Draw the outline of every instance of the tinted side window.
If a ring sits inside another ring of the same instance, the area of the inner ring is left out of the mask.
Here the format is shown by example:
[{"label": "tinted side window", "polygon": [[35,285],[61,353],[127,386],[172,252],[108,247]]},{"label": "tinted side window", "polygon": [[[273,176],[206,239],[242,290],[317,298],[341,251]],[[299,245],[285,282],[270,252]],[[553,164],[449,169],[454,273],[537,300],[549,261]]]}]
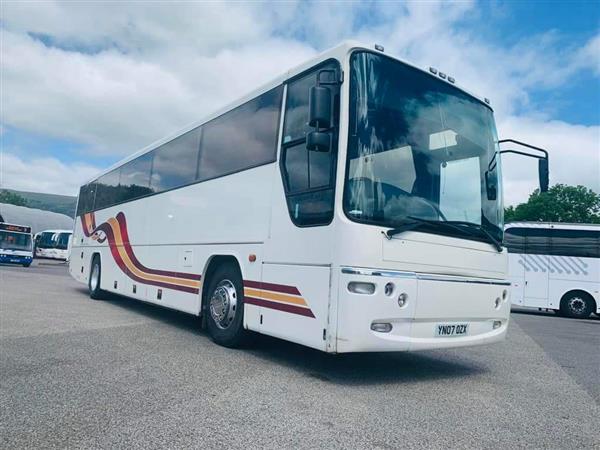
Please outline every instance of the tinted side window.
[{"label": "tinted side window", "polygon": [[142,155],[128,162],[121,167],[120,183],[121,187],[119,201],[128,201],[149,194],[153,192],[150,187],[150,180],[152,165],[153,153],[151,152]]},{"label": "tinted side window", "polygon": [[85,185],[80,188],[79,197],[77,207],[77,216],[84,214],[93,210],[94,206],[94,200],[95,188],[94,190],[95,185],[94,183],[90,183]]},{"label": "tinted side window", "polygon": [[509,228],[505,230],[504,237],[504,245],[506,246],[509,253],[525,253],[525,233],[526,229],[522,228]]},{"label": "tinted side window", "polygon": [[276,157],[277,135],[283,86],[280,86],[264,94],[207,123],[203,127],[198,172],[198,180],[205,180],[275,161]]},{"label": "tinted side window", "polygon": [[[299,226],[327,225],[333,218],[335,169],[338,130],[337,125],[339,117],[339,88],[335,85],[328,86],[332,91],[334,119],[332,146],[331,152],[308,151],[306,147],[306,133],[313,130],[308,125],[308,103],[310,88],[316,85],[318,72],[323,69],[339,69],[338,63],[327,63],[299,78],[288,83],[282,144],[281,167],[289,213],[292,221]],[[322,72],[321,81],[333,81],[334,74],[330,72]]]},{"label": "tinted side window", "polygon": [[118,168],[100,177],[97,181],[97,190],[95,198],[94,207],[95,210],[106,208],[118,202],[119,196],[120,168]]},{"label": "tinted side window", "polygon": [[551,254],[559,256],[587,257],[600,258],[600,231],[586,230],[576,230],[550,229],[551,239]]},{"label": "tinted side window", "polygon": [[532,254],[545,255],[550,253],[550,230],[546,228],[525,228],[526,240],[526,254]]},{"label": "tinted side window", "polygon": [[151,189],[155,192],[164,191],[192,183],[196,180],[196,171],[198,160],[198,152],[201,126],[171,141],[164,144],[153,151],[153,165],[150,183]]}]

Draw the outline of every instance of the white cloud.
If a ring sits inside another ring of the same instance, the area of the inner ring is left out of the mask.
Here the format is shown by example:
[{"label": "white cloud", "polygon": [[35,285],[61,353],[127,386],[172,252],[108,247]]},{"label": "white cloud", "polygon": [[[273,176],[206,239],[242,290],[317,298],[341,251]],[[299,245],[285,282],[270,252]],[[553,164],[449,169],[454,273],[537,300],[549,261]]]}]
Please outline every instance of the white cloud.
[{"label": "white cloud", "polygon": [[3,151],[0,155],[0,188],[8,188],[27,191],[69,195],[77,195],[80,186],[99,172],[100,168],[83,163],[76,163],[70,164],[64,163],[55,158],[36,158],[24,160],[19,156]]},{"label": "white cloud", "polygon": [[[532,90],[558,89],[580,70],[590,70],[600,77],[600,34],[579,47],[565,42],[555,30],[529,37],[505,48],[484,40],[464,23],[469,18],[477,22],[478,10],[476,2],[431,2],[319,3],[318,14],[314,14],[315,5],[305,2],[265,3],[124,3],[76,2],[9,3],[4,5],[2,63],[2,123],[24,130],[76,141],[87,145],[91,154],[124,156],[180,128],[250,90],[324,48],[346,38],[357,38],[368,43],[382,43],[387,51],[424,67],[433,65],[456,77],[459,85],[490,99],[495,109],[501,138],[511,137],[548,148],[551,153],[551,182],[580,182],[598,190],[595,169],[598,165],[598,127],[586,127],[554,120],[548,111],[539,111],[529,98]],[[528,162],[514,164],[506,158],[507,203],[523,200],[534,186],[537,170],[524,170]],[[579,171],[568,166],[573,160],[582,166]]]},{"label": "white cloud", "polygon": [[[584,185],[600,193],[600,126],[590,126],[574,125],[554,120],[547,121],[529,117],[509,116],[497,124],[501,133],[505,136],[517,137],[525,136],[528,143],[550,150],[550,185],[557,183],[576,185]],[[503,175],[505,182],[504,191],[506,204],[514,204],[528,200],[528,196],[538,185],[536,160],[507,154],[503,158]],[[507,144],[504,148],[519,148]]]}]

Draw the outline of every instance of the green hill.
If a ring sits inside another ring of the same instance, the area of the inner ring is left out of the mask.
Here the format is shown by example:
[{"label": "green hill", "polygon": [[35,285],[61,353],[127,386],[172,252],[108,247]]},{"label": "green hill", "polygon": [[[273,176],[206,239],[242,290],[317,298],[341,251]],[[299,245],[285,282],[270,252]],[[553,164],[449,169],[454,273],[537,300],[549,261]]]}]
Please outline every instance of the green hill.
[{"label": "green hill", "polygon": [[71,196],[20,191],[10,189],[3,189],[1,190],[14,193],[24,198],[27,202],[27,207],[50,211],[67,215],[71,217],[75,217],[75,213],[77,197]]}]

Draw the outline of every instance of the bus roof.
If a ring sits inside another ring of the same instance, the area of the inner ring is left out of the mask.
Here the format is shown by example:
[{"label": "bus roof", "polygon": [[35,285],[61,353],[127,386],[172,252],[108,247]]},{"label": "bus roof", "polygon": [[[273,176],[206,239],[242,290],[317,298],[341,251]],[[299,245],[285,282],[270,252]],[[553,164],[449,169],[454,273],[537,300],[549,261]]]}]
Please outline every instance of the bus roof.
[{"label": "bus roof", "polygon": [[[442,79],[428,70],[411,63],[397,56],[391,55],[359,42],[351,40],[346,40],[331,48],[326,50],[281,74],[273,79],[234,101],[229,103],[174,133],[155,141],[138,151],[126,157],[102,171],[84,184],[88,184],[103,175],[123,165],[129,161],[156,148],[229,111],[239,106],[277,86],[289,79],[328,59],[336,59],[343,63],[346,56],[356,50],[367,50],[383,54],[418,70],[425,74],[441,81],[449,82]],[[487,100],[455,84],[450,84],[470,96],[475,98],[492,109]]]}]

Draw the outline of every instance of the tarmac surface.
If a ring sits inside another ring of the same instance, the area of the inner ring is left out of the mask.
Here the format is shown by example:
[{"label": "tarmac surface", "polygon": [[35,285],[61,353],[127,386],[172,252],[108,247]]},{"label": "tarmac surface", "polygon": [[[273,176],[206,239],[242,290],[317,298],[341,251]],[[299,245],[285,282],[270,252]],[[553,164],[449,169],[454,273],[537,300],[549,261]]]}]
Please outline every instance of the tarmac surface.
[{"label": "tarmac surface", "polygon": [[69,277],[64,264],[37,263],[29,268],[0,266],[0,444],[1,448],[109,448],[184,448],[477,448],[497,446],[508,448],[600,448],[600,319],[578,320],[560,318],[550,314],[513,313],[507,341],[491,346],[418,353],[330,355],[272,338],[258,337],[251,347],[237,351],[216,346],[199,327],[198,318],[119,297],[104,301],[90,301],[86,288]]}]

